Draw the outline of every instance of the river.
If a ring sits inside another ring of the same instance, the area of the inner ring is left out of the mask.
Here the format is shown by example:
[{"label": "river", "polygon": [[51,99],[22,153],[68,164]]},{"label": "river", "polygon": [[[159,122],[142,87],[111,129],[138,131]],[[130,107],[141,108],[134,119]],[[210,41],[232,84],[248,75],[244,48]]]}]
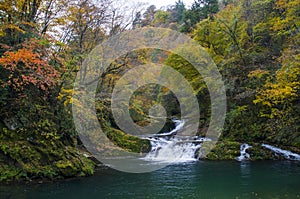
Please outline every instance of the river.
[{"label": "river", "polygon": [[179,198],[188,199],[236,199],[259,198],[263,199],[286,198],[291,199],[296,198],[300,198],[300,160],[300,155],[296,154],[268,145],[262,145],[277,154],[291,159],[291,161],[247,161],[249,154],[245,151],[252,146],[245,144],[241,145],[241,156],[236,158],[239,161],[199,161],[194,155],[205,139],[198,137],[188,137],[176,135],[177,133],[184,125],[184,121],[174,120],[176,128],[168,133],[153,135],[147,138],[151,141],[152,149],[150,153],[142,159],[148,165],[152,165],[169,163],[170,165],[162,169],[151,172],[138,174],[121,172],[104,166],[98,168],[95,175],[91,177],[81,178],[56,182],[39,184],[2,186],[0,188],[0,199],[109,199],[154,198],[169,199]]},{"label": "river", "polygon": [[211,161],[196,161],[194,162],[175,164],[153,172],[140,174],[124,173],[105,167],[99,168],[95,176],[58,182],[30,185],[1,186],[0,191],[0,199],[95,199],[118,198],[122,199],[133,198],[161,198],[165,199],[172,198],[217,198],[247,198],[300,198],[300,163],[295,161],[271,161],[249,162],[219,161],[215,162]]}]

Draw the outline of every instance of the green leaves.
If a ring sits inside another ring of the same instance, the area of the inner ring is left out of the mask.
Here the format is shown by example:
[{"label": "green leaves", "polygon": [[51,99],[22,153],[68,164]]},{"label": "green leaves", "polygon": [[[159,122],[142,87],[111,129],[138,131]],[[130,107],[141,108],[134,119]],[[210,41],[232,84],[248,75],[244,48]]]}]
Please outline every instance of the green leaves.
[{"label": "green leaves", "polygon": [[183,21],[184,23],[182,28],[182,32],[192,32],[193,29],[197,23],[209,17],[213,17],[215,13],[217,13],[219,10],[219,5],[217,0],[195,0],[193,4],[191,9],[190,10],[186,10],[183,16]]}]

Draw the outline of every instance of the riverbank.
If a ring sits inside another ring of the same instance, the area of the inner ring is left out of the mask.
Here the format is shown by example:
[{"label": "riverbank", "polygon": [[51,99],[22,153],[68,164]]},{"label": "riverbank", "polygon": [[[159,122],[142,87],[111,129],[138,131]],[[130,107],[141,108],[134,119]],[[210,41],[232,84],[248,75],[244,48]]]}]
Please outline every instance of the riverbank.
[{"label": "riverbank", "polygon": [[64,179],[74,177],[90,176],[94,174],[95,163],[83,155],[77,147],[75,143],[69,142],[55,134],[34,134],[36,133],[27,134],[3,128],[0,135],[0,182],[6,183],[19,182],[29,182],[33,181],[35,182],[53,180]]},{"label": "riverbank", "polygon": [[[1,154],[0,171],[0,182],[3,184],[35,184],[85,177],[94,175],[95,169],[100,165],[98,161],[86,151],[72,146],[63,146],[60,142],[52,143],[48,143],[45,145],[34,145],[29,142],[23,141],[11,142],[5,144],[8,146],[14,146],[6,149],[6,155]],[[244,143],[226,140],[218,142],[213,150],[204,158],[201,160],[208,161],[237,161],[237,157],[241,156],[241,145]],[[248,143],[251,147],[244,151],[250,156],[245,161],[278,160],[288,160],[288,158],[280,155],[258,143]],[[286,150],[300,154],[300,150],[294,147],[290,147],[278,146]],[[1,144],[3,151],[3,141],[2,139]],[[50,158],[47,161],[46,158]],[[12,159],[13,156],[15,160]]]},{"label": "riverbank", "polygon": [[[237,157],[240,156],[241,150],[241,145],[244,144],[239,142],[227,140],[223,140],[218,142],[215,147],[204,159],[207,160],[236,160]],[[281,155],[261,145],[264,143],[250,142],[246,144],[250,146],[252,146],[245,151],[249,154],[248,162],[249,161],[274,160],[288,160],[288,158]],[[275,146],[285,150],[290,151],[297,154],[300,154],[300,149],[296,148],[297,147],[281,146]]]},{"label": "riverbank", "polygon": [[[3,127],[0,133],[0,183],[35,183],[80,177],[84,177],[93,175],[97,164],[99,164],[96,158],[92,157],[84,147],[77,144],[77,136],[70,137],[71,141],[68,141],[57,134],[35,133],[26,134],[17,130],[9,130]],[[149,140],[142,139],[128,135],[117,129],[109,128],[111,129],[106,129],[107,136],[117,145],[131,152],[139,153],[142,152],[148,152],[151,148]]]}]

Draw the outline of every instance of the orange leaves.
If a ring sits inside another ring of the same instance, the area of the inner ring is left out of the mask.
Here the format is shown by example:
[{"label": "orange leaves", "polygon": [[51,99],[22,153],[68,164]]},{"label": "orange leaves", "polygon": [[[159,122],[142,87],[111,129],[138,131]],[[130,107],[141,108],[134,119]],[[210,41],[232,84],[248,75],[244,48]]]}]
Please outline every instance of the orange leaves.
[{"label": "orange leaves", "polygon": [[7,86],[11,86],[15,91],[19,92],[25,90],[27,85],[32,85],[42,90],[43,91],[47,91],[48,88],[54,86],[60,76],[60,74],[53,66],[49,65],[47,61],[43,59],[40,54],[34,52],[32,49],[23,48],[15,52],[5,52],[3,57],[0,60],[0,65],[4,68],[9,71],[8,81],[4,84]]},{"label": "orange leaves", "polygon": [[34,59],[38,59],[39,57],[38,55],[33,53],[31,50],[25,49],[21,49],[16,52],[5,52],[3,58],[0,58],[0,64],[4,65],[2,66],[7,66],[9,70],[10,69],[13,70],[17,65],[18,63],[22,62],[26,65],[24,66],[29,66],[29,64],[34,63],[37,61]]}]

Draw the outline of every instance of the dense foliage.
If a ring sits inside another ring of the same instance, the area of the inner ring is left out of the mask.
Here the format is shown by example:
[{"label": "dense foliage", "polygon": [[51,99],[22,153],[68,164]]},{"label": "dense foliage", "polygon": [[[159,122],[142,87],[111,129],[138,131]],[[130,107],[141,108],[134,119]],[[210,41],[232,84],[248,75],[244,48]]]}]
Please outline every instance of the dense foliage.
[{"label": "dense foliage", "polygon": [[[143,10],[143,5],[131,5],[132,12],[129,18],[125,4],[119,7],[114,2],[107,0],[86,0],[82,1],[68,0],[2,0],[0,6],[0,124],[0,181],[23,179],[67,177],[89,175],[93,173],[93,163],[83,156],[83,150],[73,125],[71,109],[74,78],[88,53],[99,43],[108,37],[128,29],[134,29],[148,26],[169,28],[188,34],[207,50],[217,65],[226,85],[228,111],[222,137],[222,142],[207,158],[214,159],[232,159],[236,154],[239,144],[243,142],[254,143],[269,143],[297,151],[300,147],[300,22],[300,0],[294,0],[208,0],[196,0],[190,8],[186,8],[182,1],[163,9],[158,9],[152,5]],[[191,84],[200,102],[201,114],[198,134],[205,135],[210,119],[210,104],[209,93],[204,81],[191,64],[178,55],[151,49],[145,49],[134,52],[130,52],[112,63],[104,73],[99,82],[96,107],[99,120],[111,140],[127,150],[137,152],[149,150],[149,143],[127,135],[120,131],[114,121],[110,108],[110,99],[112,90],[116,82],[129,69],[141,64],[150,63],[165,63],[180,72]],[[180,116],[179,106],[175,96],[169,89],[155,84],[136,91],[131,101],[130,112],[134,121],[140,125],[147,125],[148,109],[156,103],[162,103],[167,109],[168,117]],[[268,153],[261,153],[257,150],[251,152],[262,159],[268,157]],[[173,124],[169,121],[162,131],[173,128]],[[229,156],[222,156],[221,151],[231,151]]]},{"label": "dense foliage", "polygon": [[[299,19],[300,5],[298,0],[262,0],[222,1],[205,0],[195,1],[190,9],[185,8],[181,1],[164,11],[156,10],[152,22],[147,24],[156,27],[166,27],[188,33],[208,51],[214,60],[223,76],[226,85],[228,102],[228,112],[222,138],[242,142],[267,142],[283,146],[300,146],[299,127],[300,123],[299,112],[299,91],[300,85],[299,72],[300,68],[299,55]],[[209,107],[209,96],[204,82],[191,65],[181,58],[171,54],[165,62],[180,72],[189,80],[201,102],[200,106],[203,114],[200,128],[205,128],[209,119],[209,110],[204,107]]]}]

